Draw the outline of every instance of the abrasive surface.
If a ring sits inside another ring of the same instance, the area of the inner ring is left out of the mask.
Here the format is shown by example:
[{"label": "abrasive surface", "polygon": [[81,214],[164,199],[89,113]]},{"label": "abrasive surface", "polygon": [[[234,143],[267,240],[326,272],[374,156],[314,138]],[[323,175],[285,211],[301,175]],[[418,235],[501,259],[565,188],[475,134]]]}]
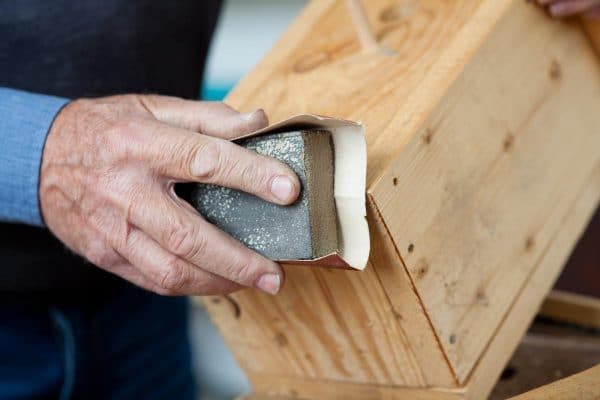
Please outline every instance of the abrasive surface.
[{"label": "abrasive surface", "polygon": [[306,190],[307,182],[305,160],[305,144],[302,131],[266,135],[244,140],[238,144],[259,153],[276,158],[285,163],[298,175],[303,186],[298,199],[294,204],[287,206],[276,205],[244,192],[214,185],[198,184],[190,201],[205,218],[250,248],[272,259],[310,259],[314,257],[311,234],[309,200]]}]

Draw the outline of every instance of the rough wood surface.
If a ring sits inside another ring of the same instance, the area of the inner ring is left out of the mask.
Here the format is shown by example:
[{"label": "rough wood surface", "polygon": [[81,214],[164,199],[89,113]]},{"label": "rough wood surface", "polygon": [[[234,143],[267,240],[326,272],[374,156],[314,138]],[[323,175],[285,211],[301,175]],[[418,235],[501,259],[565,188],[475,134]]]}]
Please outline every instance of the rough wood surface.
[{"label": "rough wood surface", "polygon": [[545,296],[549,292],[577,239],[582,232],[586,222],[589,218],[594,206],[600,200],[600,161],[589,176],[578,194],[577,201],[571,207],[561,222],[561,229],[557,231],[545,250],[536,263],[535,269],[513,304],[510,310],[477,364],[468,380],[466,397],[470,399],[483,399],[489,394],[523,335],[539,308]]},{"label": "rough wood surface", "polygon": [[250,375],[251,379],[257,392],[262,394],[249,399],[258,400],[262,399],[261,395],[265,394],[286,399],[353,400],[377,399],[384,400],[402,399],[419,400],[458,400],[463,399],[461,390],[449,390],[429,388],[413,388],[351,383],[343,382],[314,380],[276,376],[260,375],[256,377]]},{"label": "rough wood surface", "polygon": [[[381,224],[370,224],[372,249],[370,261],[365,271],[359,273],[350,271],[286,267],[286,285],[276,298],[253,291],[244,291],[225,297],[212,297],[204,301],[214,321],[245,371],[256,376],[262,374],[319,379],[413,386],[425,386],[430,382],[439,382],[440,386],[452,387],[454,380],[429,323],[408,280],[391,242],[385,235]],[[382,284],[393,286],[394,305],[389,301],[387,292],[382,289]],[[376,219],[375,211],[370,208],[367,215],[372,222]]]},{"label": "rough wood surface", "polygon": [[494,388],[489,398],[491,400],[503,400],[554,382],[562,378],[573,375],[600,364],[600,330],[596,331],[563,324],[543,319],[537,319],[525,335]]},{"label": "rough wood surface", "polygon": [[[426,78],[431,78],[431,69],[439,60],[440,54],[480,6],[481,0],[446,1],[442,0],[373,0],[363,3],[371,26],[380,44],[378,50],[362,51],[349,11],[344,0],[317,0],[310,3],[273,48],[249,75],[241,81],[227,98],[226,102],[242,110],[264,108],[272,122],[280,121],[294,114],[311,113],[362,121],[366,127],[369,164],[367,184],[372,183],[384,172],[411,134],[410,129],[393,129],[397,118],[416,119],[411,123],[416,125],[426,110],[415,109],[416,104],[406,100],[418,92],[422,92],[421,85]],[[441,87],[428,95],[433,100],[443,92]]]},{"label": "rough wood surface", "polygon": [[512,397],[511,400],[596,400],[600,399],[600,364],[588,370],[557,381],[553,383],[515,397]]},{"label": "rough wood surface", "polygon": [[305,111],[362,121],[367,128],[369,220],[374,241],[369,265],[364,273],[286,268],[287,282],[282,294],[274,298],[251,291],[207,300],[210,313],[255,386],[267,390],[270,379],[280,383],[280,395],[293,386],[313,382],[314,394],[335,387],[353,388],[363,383],[377,398],[404,392],[411,387],[481,399],[488,394],[557,274],[599,199],[600,144],[598,102],[600,86],[599,64],[579,24],[550,21],[536,6],[519,0],[372,0],[365,9],[380,46],[374,51],[361,49],[344,1],[313,0],[265,59],[240,84],[226,101],[243,111],[263,106],[274,122]]},{"label": "rough wood surface", "polygon": [[[549,23],[539,10],[519,1],[511,4],[486,40],[472,56],[460,75],[372,191],[384,220],[405,262],[434,327],[460,382],[464,382],[517,295],[528,282],[537,261],[544,253],[600,158],[600,146],[598,102],[600,97],[600,69],[586,39],[576,24]],[[574,107],[573,100],[583,98],[587,99]],[[479,12],[487,11],[484,2]],[[393,179],[401,183],[394,187]]]},{"label": "rough wood surface", "polygon": [[600,298],[596,298],[562,291],[553,290],[546,298],[539,312],[540,315],[546,317],[556,320],[568,322],[587,327],[600,328]]},{"label": "rough wood surface", "polygon": [[[430,395],[442,399],[448,398],[483,399],[490,393],[513,352],[517,347],[530,322],[541,303],[544,294],[549,291],[564,262],[565,250],[573,246],[573,242],[581,232],[582,223],[589,217],[590,206],[596,203],[600,197],[600,163],[589,177],[576,202],[564,218],[563,229],[558,232],[542,257],[530,279],[529,286],[515,300],[507,317],[492,339],[465,387],[461,389],[445,390],[443,388],[433,389]],[[369,385],[337,384],[331,381],[307,380],[294,379],[280,376],[251,376],[257,391],[295,398],[320,399],[329,397],[320,397],[321,392],[329,394],[330,398],[350,397],[380,399],[425,396],[424,390],[400,387]]]}]

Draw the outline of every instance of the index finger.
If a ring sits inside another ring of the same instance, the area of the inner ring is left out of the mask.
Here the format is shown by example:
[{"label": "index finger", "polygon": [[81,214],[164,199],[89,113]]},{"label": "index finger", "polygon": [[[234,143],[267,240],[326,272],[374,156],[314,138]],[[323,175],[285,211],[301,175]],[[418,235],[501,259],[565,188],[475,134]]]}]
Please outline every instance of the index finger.
[{"label": "index finger", "polygon": [[250,193],[268,201],[280,204],[289,204],[296,199],[300,191],[300,181],[294,172],[285,164],[273,158],[262,155],[222,139],[199,134],[157,122],[146,122],[154,131],[152,136],[153,140],[137,150],[141,158],[146,160],[160,175],[175,181],[208,183],[240,190]]}]

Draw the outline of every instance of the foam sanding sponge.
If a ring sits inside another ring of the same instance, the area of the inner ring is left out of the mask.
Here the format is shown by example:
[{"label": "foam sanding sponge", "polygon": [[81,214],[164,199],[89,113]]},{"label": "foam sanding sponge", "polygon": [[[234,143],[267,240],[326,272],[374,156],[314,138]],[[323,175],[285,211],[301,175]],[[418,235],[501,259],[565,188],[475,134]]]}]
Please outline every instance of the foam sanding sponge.
[{"label": "foam sanding sponge", "polygon": [[298,200],[291,205],[283,206],[270,203],[247,193],[213,185],[197,184],[192,192],[191,203],[205,218],[250,248],[273,260],[304,260],[316,258],[330,254],[338,250],[338,237],[334,196],[334,154],[331,133],[324,130],[300,130],[287,132],[266,134],[241,140],[237,143],[251,150],[277,159],[288,165],[299,177],[302,187]]}]

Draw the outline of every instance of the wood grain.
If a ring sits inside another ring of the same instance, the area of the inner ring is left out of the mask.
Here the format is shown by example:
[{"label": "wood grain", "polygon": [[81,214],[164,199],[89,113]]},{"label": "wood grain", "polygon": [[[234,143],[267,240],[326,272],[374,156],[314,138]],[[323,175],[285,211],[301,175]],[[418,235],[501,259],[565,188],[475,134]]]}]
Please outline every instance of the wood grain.
[{"label": "wood grain", "polygon": [[[450,390],[431,388],[413,388],[340,382],[291,378],[278,376],[266,376],[262,375],[258,377],[251,377],[257,391],[261,395],[248,397],[252,400],[261,400],[263,395],[272,396],[276,398],[287,399],[352,400],[379,399],[384,400],[402,399],[419,400],[459,400],[464,399],[462,389]],[[269,400],[268,396],[263,400]]]},{"label": "wood grain", "polygon": [[[369,166],[367,182],[371,183],[384,172],[410,135],[393,122],[396,116],[410,117],[413,123],[418,125],[417,119],[422,117],[422,111],[414,108],[415,103],[406,104],[407,98],[420,90],[423,80],[431,75],[430,69],[438,60],[440,53],[476,11],[481,0],[446,1],[442,0],[369,0],[366,12],[381,48],[392,50],[363,52],[344,0],[320,0],[311,2],[272,49],[250,74],[243,78],[225,101],[242,110],[264,108],[273,123],[295,114],[312,113],[362,121],[366,125]],[[434,98],[444,91],[440,88],[430,95]]]},{"label": "wood grain", "polygon": [[[522,2],[514,2],[504,13],[486,40],[477,50],[435,108],[371,192],[398,248],[447,355],[461,383],[465,381],[519,292],[526,285],[537,260],[561,225],[565,214],[576,200],[581,187],[600,158],[600,137],[597,133],[600,117],[597,108],[600,91],[600,76],[597,61],[584,36],[575,24],[550,23],[537,9]],[[484,3],[479,11],[488,13]],[[393,179],[402,183],[394,187]]]},{"label": "wood grain", "polygon": [[600,328],[600,298],[596,298],[588,296],[556,290],[553,290],[546,298],[539,311],[539,315],[556,320],[577,324],[585,327]]},{"label": "wood grain", "polygon": [[511,400],[596,400],[600,399],[600,365],[590,369],[534,390],[511,398]]},{"label": "wood grain", "polygon": [[472,399],[482,399],[487,397],[504,368],[497,367],[506,365],[514,350],[533,319],[545,296],[549,292],[568,257],[569,253],[583,231],[586,222],[592,214],[594,205],[600,200],[600,162],[598,162],[579,190],[576,202],[571,206],[561,222],[561,229],[556,232],[552,240],[540,256],[526,286],[522,288],[519,294],[514,300],[510,310],[480,358],[468,379],[466,398]]},{"label": "wood grain", "polygon": [[[370,224],[372,245],[371,257],[367,269],[360,273],[342,270],[313,269],[291,266],[286,268],[286,284],[280,294],[275,297],[248,290],[223,298],[217,296],[204,301],[213,319],[244,369],[255,376],[260,374],[411,386],[428,386],[434,381],[440,386],[451,387],[455,385],[453,376],[392,244],[380,224]],[[394,286],[394,305],[390,302],[388,293],[382,289],[382,284]],[[371,221],[377,220],[373,209],[369,207],[368,216]]]},{"label": "wood grain", "polygon": [[334,397],[336,390],[368,394],[369,398],[389,398],[413,393],[484,398],[494,384],[597,203],[597,173],[600,163],[600,115],[597,111],[600,89],[598,62],[579,24],[552,22],[535,6],[519,0],[371,0],[366,7],[368,20],[378,40],[378,49],[362,50],[344,0],[313,0],[272,50],[227,98],[227,102],[243,111],[263,107],[274,122],[299,113],[315,113],[362,121],[367,129],[369,220],[373,244],[369,266],[362,272],[286,267],[287,281],[281,294],[274,298],[252,291],[204,300],[222,334],[258,391],[287,396],[301,393],[308,398]]}]

